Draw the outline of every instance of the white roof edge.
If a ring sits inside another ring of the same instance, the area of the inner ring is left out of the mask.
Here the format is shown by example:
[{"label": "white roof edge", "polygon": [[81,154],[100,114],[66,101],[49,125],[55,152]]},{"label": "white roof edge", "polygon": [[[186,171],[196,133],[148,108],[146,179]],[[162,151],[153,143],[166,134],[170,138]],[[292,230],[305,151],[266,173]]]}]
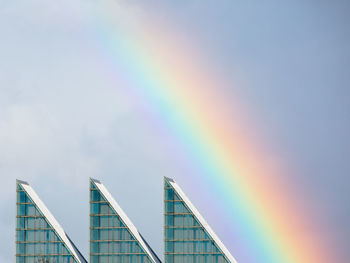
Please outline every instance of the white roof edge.
[{"label": "white roof edge", "polygon": [[77,261],[77,262],[82,263],[87,263],[87,261],[82,257],[81,253],[77,250],[75,246],[70,240],[61,226],[51,213],[43,202],[39,197],[34,190],[28,183],[23,181],[17,180],[17,183],[21,185],[21,186],[30,197],[37,207],[45,217],[49,223],[59,236],[65,244]]},{"label": "white roof edge", "polygon": [[113,208],[130,230],[134,236],[154,263],[161,263],[161,262],[154,253],[154,252],[150,250],[148,246],[139,232],[132,222],[113,197],[106,188],[99,180],[93,179],[91,177],[91,179],[107,200],[111,205]]},{"label": "white roof edge", "polygon": [[238,263],[218,237],[198,211],[185,194],[180,187],[174,180],[170,178],[165,178],[168,182],[176,191],[186,204],[191,211],[197,218],[202,226],[205,228],[208,233],[216,243],[220,249],[231,262],[232,263]]}]

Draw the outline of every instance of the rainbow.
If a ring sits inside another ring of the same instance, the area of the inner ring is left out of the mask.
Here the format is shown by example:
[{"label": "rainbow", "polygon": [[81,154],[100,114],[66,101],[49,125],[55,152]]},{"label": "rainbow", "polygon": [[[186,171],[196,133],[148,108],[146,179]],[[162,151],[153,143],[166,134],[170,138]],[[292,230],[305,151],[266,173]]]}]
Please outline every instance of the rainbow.
[{"label": "rainbow", "polygon": [[[244,238],[245,245],[252,255],[252,262],[269,263],[318,263],[334,261],[322,241],[314,240],[300,234],[308,225],[312,224],[312,217],[300,203],[296,202],[292,191],[279,175],[282,170],[266,158],[267,149],[248,132],[254,129],[238,102],[232,102],[224,91],[229,85],[212,73],[204,58],[182,39],[176,39],[176,43],[162,38],[165,29],[154,23],[148,21],[141,26],[121,25],[110,7],[104,8],[102,3],[101,10],[90,10],[99,14],[91,24],[94,28],[96,48],[106,62],[104,67],[113,74],[115,70],[121,72],[120,77],[134,89],[135,94],[152,106],[156,114],[164,125],[181,145],[194,168],[205,182],[215,191],[219,203],[223,205],[228,216]],[[134,29],[140,26],[143,31]]]}]

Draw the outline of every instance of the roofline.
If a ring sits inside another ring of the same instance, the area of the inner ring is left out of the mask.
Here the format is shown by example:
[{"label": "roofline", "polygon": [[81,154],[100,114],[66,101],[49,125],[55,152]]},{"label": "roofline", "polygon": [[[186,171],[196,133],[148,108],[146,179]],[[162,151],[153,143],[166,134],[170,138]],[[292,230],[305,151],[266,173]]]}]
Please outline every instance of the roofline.
[{"label": "roofline", "polygon": [[91,177],[90,176],[90,181],[96,182],[101,184],[101,181],[93,178]]},{"label": "roofline", "polygon": [[171,178],[164,176],[164,180],[171,182],[175,182],[174,183],[176,182]]},{"label": "roofline", "polygon": [[91,178],[90,179],[95,185],[112,207],[118,215],[126,225],[132,234],[135,238],[140,244],[142,246],[146,253],[154,263],[161,263],[160,259],[158,257],[154,252],[152,249],[144,239],[132,222],[113,197],[104,185],[98,180]]},{"label": "roofline", "polygon": [[85,259],[81,253],[67,235],[62,227],[54,217],[52,214],[34,190],[29,184],[28,182],[23,181],[16,179],[16,183],[21,185],[23,189],[30,198],[37,208],[45,217],[50,226],[52,227],[55,232],[61,239],[76,260],[80,263],[87,263],[86,259]]},{"label": "roofline", "polygon": [[213,240],[214,240],[221,251],[225,256],[231,263],[237,263],[237,262],[234,257],[233,257],[229,251],[211,228],[204,218],[202,216],[182,190],[178,184],[172,179],[165,177],[164,177],[173,187],[177,194],[179,194],[179,195],[190,210],[198,220],[202,226]]},{"label": "roofline", "polygon": [[29,183],[25,181],[17,179],[16,180],[17,185],[18,184],[22,184],[29,185]]}]

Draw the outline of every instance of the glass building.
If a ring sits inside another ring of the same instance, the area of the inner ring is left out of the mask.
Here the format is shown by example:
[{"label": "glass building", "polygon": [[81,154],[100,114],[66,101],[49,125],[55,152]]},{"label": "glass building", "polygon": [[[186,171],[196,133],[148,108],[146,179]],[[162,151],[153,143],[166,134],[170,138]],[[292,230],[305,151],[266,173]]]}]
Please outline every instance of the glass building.
[{"label": "glass building", "polygon": [[17,199],[16,203],[17,209],[16,222],[16,263],[86,263],[86,261],[59,224],[29,184],[23,181],[17,180],[16,185]]},{"label": "glass building", "polygon": [[233,257],[196,209],[175,181],[165,177],[164,180],[164,259],[165,263],[237,263]]},{"label": "glass building", "polygon": [[133,224],[120,207],[112,196],[100,181],[94,179],[90,179],[90,263],[162,263],[141,235]]}]

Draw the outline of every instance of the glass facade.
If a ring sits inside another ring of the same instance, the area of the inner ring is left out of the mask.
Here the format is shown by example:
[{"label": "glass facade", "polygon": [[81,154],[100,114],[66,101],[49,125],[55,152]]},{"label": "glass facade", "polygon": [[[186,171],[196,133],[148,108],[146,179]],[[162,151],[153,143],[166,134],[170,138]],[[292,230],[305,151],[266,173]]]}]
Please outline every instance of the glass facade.
[{"label": "glass facade", "polygon": [[169,182],[170,181],[165,177],[164,184],[164,257],[165,263],[228,263],[230,262],[201,224]]},{"label": "glass facade", "polygon": [[129,229],[125,223],[95,184],[92,179],[90,182],[90,263],[153,263],[153,262]]},{"label": "glass facade", "polygon": [[34,202],[23,188],[20,183],[17,183],[16,191],[17,195],[16,236],[16,263],[78,263],[50,224]]}]

